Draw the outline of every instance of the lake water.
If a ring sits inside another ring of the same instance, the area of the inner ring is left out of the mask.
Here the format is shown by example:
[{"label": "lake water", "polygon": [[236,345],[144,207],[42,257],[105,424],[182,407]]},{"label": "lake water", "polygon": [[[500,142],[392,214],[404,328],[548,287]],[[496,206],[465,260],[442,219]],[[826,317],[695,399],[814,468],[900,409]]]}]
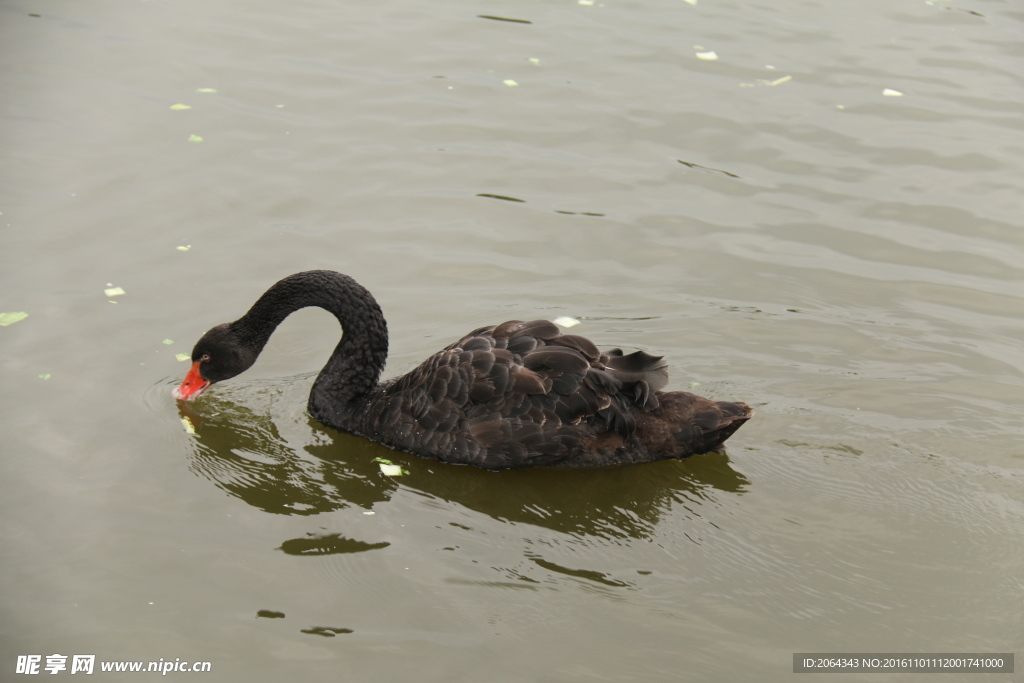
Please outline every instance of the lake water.
[{"label": "lake water", "polygon": [[[1024,652],[1024,230],[1024,11],[999,0],[812,1],[659,0],[246,2],[13,0],[0,6],[0,311],[29,315],[0,328],[1,544],[0,680],[12,680],[19,655],[96,655],[96,680],[127,680],[131,674],[102,674],[99,661],[210,661],[209,681],[791,681],[794,652]],[[211,325],[235,319],[278,277],[316,267],[349,273],[377,295],[393,335],[386,377],[399,374],[475,327],[509,320],[572,316],[598,345],[667,355],[671,388],[750,403],[758,411],[721,453],[634,467],[494,473],[427,462],[316,425],[304,412],[309,386],[341,333],[330,314],[304,309],[281,326],[255,368],[190,405],[191,435],[170,392],[188,368],[178,360]],[[1008,674],[948,674],[941,680],[1006,681]],[[373,458],[389,458],[409,473],[389,478]],[[909,679],[878,673],[871,682]]]}]

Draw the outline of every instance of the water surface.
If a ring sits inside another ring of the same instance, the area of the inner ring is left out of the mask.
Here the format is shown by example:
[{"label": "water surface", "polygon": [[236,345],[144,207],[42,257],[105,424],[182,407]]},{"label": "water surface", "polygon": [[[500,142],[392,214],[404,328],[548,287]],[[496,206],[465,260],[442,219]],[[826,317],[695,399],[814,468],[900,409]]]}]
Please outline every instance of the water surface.
[{"label": "water surface", "polygon": [[[0,329],[3,460],[0,668],[11,673],[19,654],[95,654],[98,660],[210,660],[210,681],[545,681],[790,680],[792,652],[1022,652],[1024,312],[1022,12],[997,0],[740,3],[672,0],[617,2],[255,2],[14,0],[1,6],[0,310],[30,316]],[[493,473],[427,462],[321,427],[303,412],[309,386],[341,332],[328,313],[301,310],[281,327],[254,369],[189,406],[196,434],[186,433],[170,390],[187,369],[177,360],[209,326],[237,318],[273,280],[312,267],[348,272],[377,295],[393,332],[387,376],[397,375],[475,327],[510,320],[572,316],[598,345],[667,355],[672,387],[752,404],[759,413],[719,453],[637,467]],[[390,458],[409,474],[388,478],[373,458]]]}]

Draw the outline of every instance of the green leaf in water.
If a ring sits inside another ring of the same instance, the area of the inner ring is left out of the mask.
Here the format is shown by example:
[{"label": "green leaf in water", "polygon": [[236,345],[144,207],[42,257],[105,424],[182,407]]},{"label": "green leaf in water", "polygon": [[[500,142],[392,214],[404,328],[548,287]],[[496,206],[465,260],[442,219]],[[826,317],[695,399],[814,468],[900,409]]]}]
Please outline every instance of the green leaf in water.
[{"label": "green leaf in water", "polygon": [[175,355],[175,357],[178,361],[187,361],[191,359],[191,356],[187,354],[183,353],[179,353]]},{"label": "green leaf in water", "polygon": [[191,134],[188,140],[190,142],[196,143],[200,143],[204,141],[203,137],[193,134]]},{"label": "green leaf in water", "polygon": [[173,340],[169,339],[165,339],[162,343],[166,345],[171,345],[175,342]]},{"label": "green leaf in water", "polygon": [[175,110],[187,110],[193,108],[189,105],[180,103],[177,103],[170,106],[170,109]]},{"label": "green leaf in water", "polygon": [[0,326],[7,326],[17,322],[26,318],[30,315],[26,312],[4,312],[0,314]]},{"label": "green leaf in water", "polygon": [[195,91],[198,93],[217,93],[217,90],[213,88],[199,88]]},{"label": "green leaf in water", "polygon": [[49,373],[43,373],[38,375],[39,378],[45,381],[46,380],[50,379],[53,375]]},{"label": "green leaf in water", "polygon": [[398,465],[396,465],[389,460],[378,457],[373,460],[378,463],[381,471],[384,474],[392,477],[406,475],[410,474],[410,472]]}]

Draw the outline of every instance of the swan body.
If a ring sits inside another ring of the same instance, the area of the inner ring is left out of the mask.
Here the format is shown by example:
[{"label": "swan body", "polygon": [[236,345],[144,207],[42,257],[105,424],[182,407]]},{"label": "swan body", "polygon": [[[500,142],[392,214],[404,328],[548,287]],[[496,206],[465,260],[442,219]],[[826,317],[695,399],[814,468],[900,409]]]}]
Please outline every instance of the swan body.
[{"label": "swan body", "polygon": [[619,349],[602,352],[587,338],[564,334],[549,321],[512,321],[475,330],[431,357],[405,376],[378,382],[387,358],[388,338],[385,320],[373,295],[347,275],[321,270],[290,275],[272,286],[241,319],[212,328],[194,345],[191,370],[174,394],[185,401],[201,394],[210,384],[238,375],[253,364],[275,328],[294,310],[315,305],[334,313],[342,325],[344,335],[313,385],[308,404],[309,414],[323,424],[400,450],[443,462],[472,465],[493,470],[542,465],[593,466],[679,458],[716,449],[754,414],[745,403],[717,402],[685,392],[661,392],[667,381],[666,362],[641,350],[625,356]]}]

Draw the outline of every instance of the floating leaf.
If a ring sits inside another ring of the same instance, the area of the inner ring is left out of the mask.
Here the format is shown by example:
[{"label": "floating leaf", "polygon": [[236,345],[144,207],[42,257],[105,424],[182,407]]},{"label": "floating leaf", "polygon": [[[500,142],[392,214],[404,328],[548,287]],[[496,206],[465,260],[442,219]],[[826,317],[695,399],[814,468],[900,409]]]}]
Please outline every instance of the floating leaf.
[{"label": "floating leaf", "polygon": [[578,0],[578,5],[590,6],[594,5],[594,0]]},{"label": "floating leaf", "polygon": [[187,110],[193,108],[189,105],[180,103],[175,104],[170,106],[170,109],[175,110]]},{"label": "floating leaf", "polygon": [[187,361],[191,359],[191,356],[187,354],[183,353],[179,353],[175,355],[175,357],[178,361]]},{"label": "floating leaf", "polygon": [[528,58],[528,61],[534,64],[540,64],[540,59],[536,58]]},{"label": "floating leaf", "polygon": [[124,289],[120,287],[109,287],[104,290],[104,295],[108,297],[120,296],[126,294]]},{"label": "floating leaf", "polygon": [[690,387],[695,387],[700,386],[700,383],[698,382],[690,382]]},{"label": "floating leaf", "polygon": [[693,6],[696,6],[698,0],[682,0],[685,2]]},{"label": "floating leaf", "polygon": [[216,93],[217,91],[216,89],[212,88],[199,88],[195,91],[198,93]]},{"label": "floating leaf", "polygon": [[187,245],[183,246],[177,246],[176,249],[184,252],[190,250],[192,245]]},{"label": "floating leaf", "polygon": [[507,86],[511,87],[515,87],[519,85],[515,80],[509,79],[507,79],[502,82]]},{"label": "floating leaf", "polygon": [[26,312],[5,312],[0,314],[0,326],[7,326],[17,322],[26,318],[30,315]]},{"label": "floating leaf", "polygon": [[892,97],[899,97],[904,96],[902,92],[892,89],[887,88],[883,90],[883,96]]},{"label": "floating leaf", "polygon": [[573,327],[581,323],[579,320],[566,316],[560,316],[562,317],[555,318],[552,322],[560,327],[569,328]]},{"label": "floating leaf", "polygon": [[792,80],[792,76],[787,75],[778,79],[773,80],[761,79],[757,79],[756,83],[741,83],[740,86],[743,87],[768,86],[777,86]]},{"label": "floating leaf", "polygon": [[190,142],[196,143],[200,143],[204,141],[204,139],[200,136],[193,134],[191,134],[188,140]]},{"label": "floating leaf", "polygon": [[39,378],[45,381],[45,380],[49,380],[52,376],[52,374],[48,373],[44,373],[38,375]]},{"label": "floating leaf", "polygon": [[708,61],[713,61],[718,59],[717,54],[713,51],[707,51],[705,52],[697,52],[696,57],[701,60]]},{"label": "floating leaf", "polygon": [[381,471],[385,475],[394,477],[397,476],[408,475],[409,471],[394,463],[389,460],[378,457],[373,460],[378,463]]},{"label": "floating leaf", "polygon": [[185,430],[188,434],[195,435],[196,433],[195,427],[189,417],[183,416],[181,420]]},{"label": "floating leaf", "polygon": [[169,339],[164,339],[162,343],[166,345],[171,345],[175,342],[173,340]]}]

